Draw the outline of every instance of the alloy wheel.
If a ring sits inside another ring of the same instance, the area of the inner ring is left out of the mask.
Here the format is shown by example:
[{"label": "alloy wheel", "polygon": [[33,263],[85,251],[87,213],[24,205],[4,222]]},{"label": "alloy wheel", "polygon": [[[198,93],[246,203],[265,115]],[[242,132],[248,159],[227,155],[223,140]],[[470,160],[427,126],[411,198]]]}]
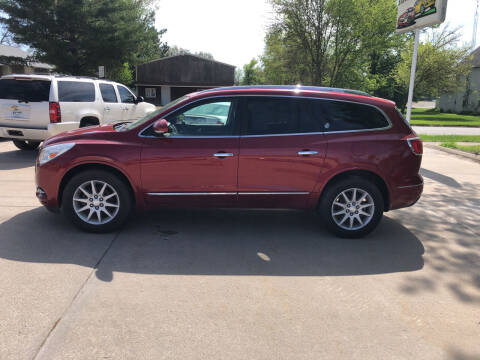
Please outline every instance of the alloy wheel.
[{"label": "alloy wheel", "polygon": [[351,188],[341,192],[334,200],[331,209],[331,215],[336,224],[343,229],[348,230],[358,230],[364,228],[373,218],[375,211],[375,207],[373,198],[367,191],[357,188]]},{"label": "alloy wheel", "polygon": [[77,187],[74,193],[73,200],[73,207],[76,215],[86,223],[94,225],[102,225],[107,223],[114,219],[118,213],[120,208],[120,198],[116,190],[109,184],[103,181],[97,180],[92,180],[84,183]]}]

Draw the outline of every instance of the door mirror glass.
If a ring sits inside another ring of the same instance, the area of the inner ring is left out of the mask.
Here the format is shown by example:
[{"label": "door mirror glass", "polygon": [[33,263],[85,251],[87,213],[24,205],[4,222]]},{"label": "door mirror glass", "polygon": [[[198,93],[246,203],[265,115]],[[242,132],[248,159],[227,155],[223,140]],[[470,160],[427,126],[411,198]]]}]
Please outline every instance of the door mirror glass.
[{"label": "door mirror glass", "polygon": [[153,125],[153,129],[156,134],[159,135],[164,135],[168,133],[169,131],[169,125],[166,119],[160,119],[156,121],[155,121]]},{"label": "door mirror glass", "polygon": [[138,96],[135,101],[136,104],[143,102],[144,102],[144,97],[142,96]]}]

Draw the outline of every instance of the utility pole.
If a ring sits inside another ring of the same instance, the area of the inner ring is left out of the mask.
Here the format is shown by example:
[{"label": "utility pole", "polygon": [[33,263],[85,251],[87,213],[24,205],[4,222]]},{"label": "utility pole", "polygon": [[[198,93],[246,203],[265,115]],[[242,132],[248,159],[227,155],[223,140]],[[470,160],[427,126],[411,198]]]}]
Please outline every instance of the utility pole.
[{"label": "utility pole", "polygon": [[418,51],[420,35],[420,29],[416,29],[415,32],[414,48],[413,51],[411,71],[409,87],[407,106],[407,110],[406,119],[409,124],[411,120],[412,105],[413,101],[414,86],[416,69],[417,63]]},{"label": "utility pole", "polygon": [[473,32],[472,39],[472,43],[471,45],[473,51],[476,47],[476,42],[478,25],[479,15],[480,0],[476,0],[476,8],[474,18]]}]

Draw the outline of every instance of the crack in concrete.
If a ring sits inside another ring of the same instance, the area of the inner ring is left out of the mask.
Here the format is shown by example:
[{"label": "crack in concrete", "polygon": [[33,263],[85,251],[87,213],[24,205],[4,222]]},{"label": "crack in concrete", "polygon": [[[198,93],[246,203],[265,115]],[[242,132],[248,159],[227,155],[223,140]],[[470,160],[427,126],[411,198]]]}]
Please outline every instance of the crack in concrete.
[{"label": "crack in concrete", "polygon": [[93,267],[91,271],[74,296],[58,319],[55,322],[43,340],[38,348],[33,355],[32,360],[36,360],[45,346],[46,344],[53,334],[58,325],[69,311],[88,283],[111,248],[119,236],[120,232],[117,232],[99,259]]}]

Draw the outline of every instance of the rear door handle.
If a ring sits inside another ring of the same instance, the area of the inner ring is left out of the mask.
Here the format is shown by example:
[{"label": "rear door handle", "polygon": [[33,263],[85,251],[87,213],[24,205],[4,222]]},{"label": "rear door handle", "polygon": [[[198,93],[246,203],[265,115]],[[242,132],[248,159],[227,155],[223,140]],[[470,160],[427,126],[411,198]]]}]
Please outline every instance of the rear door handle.
[{"label": "rear door handle", "polygon": [[109,107],[105,107],[104,110],[108,112],[109,111],[112,109]]},{"label": "rear door handle", "polygon": [[221,153],[216,153],[212,155],[215,157],[220,158],[229,157],[233,157],[234,155],[235,154],[231,153],[219,152]]},{"label": "rear door handle", "polygon": [[304,150],[306,151],[301,151],[297,153],[299,154],[297,155],[302,156],[317,155],[319,153],[316,151],[310,151]]}]

